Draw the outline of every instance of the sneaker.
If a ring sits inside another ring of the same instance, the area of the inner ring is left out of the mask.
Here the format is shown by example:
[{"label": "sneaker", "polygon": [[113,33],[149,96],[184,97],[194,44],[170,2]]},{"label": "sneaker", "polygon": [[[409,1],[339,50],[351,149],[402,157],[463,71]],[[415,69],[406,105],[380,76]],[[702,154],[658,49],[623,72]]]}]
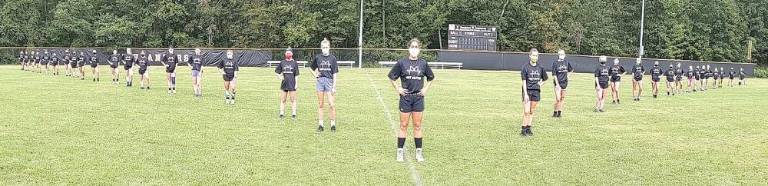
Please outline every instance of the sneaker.
[{"label": "sneaker", "polygon": [[323,132],[324,131],[324,127],[321,125],[319,125],[316,131],[319,132]]},{"label": "sneaker", "polygon": [[397,152],[396,158],[398,162],[404,162],[404,157],[405,153],[403,148],[399,148],[398,147]]},{"label": "sneaker", "polygon": [[557,117],[557,111],[554,111],[552,117]]},{"label": "sneaker", "polygon": [[285,116],[282,114],[280,114],[279,117],[279,119],[283,120]]},{"label": "sneaker", "polygon": [[529,126],[526,128],[526,132],[528,136],[533,136],[533,132],[532,131],[531,126]]},{"label": "sneaker", "polygon": [[618,103],[614,100],[613,99],[612,104],[616,104]]},{"label": "sneaker", "polygon": [[597,110],[600,112],[606,112],[602,109]]},{"label": "sneaker", "polygon": [[417,148],[415,152],[416,156],[416,161],[419,162],[424,162],[425,160],[425,158],[423,156],[423,150],[421,148]]},{"label": "sneaker", "polygon": [[557,113],[557,118],[561,118],[561,113],[563,112],[559,111]]},{"label": "sneaker", "polygon": [[520,134],[523,138],[524,137],[527,136],[528,132],[527,134],[526,128],[522,128]]},{"label": "sneaker", "polygon": [[620,100],[616,100],[616,103],[619,104],[620,104]]},{"label": "sneaker", "polygon": [[291,116],[293,120],[297,119],[297,116],[295,115],[293,115]]},{"label": "sneaker", "polygon": [[336,126],[334,125],[331,126],[331,131],[334,132],[336,131]]}]

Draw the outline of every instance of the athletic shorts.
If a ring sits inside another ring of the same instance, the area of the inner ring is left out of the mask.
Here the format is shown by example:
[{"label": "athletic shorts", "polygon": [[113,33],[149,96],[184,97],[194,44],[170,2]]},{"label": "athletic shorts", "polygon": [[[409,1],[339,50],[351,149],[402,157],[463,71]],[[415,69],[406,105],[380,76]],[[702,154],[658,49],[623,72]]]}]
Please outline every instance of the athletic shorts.
[{"label": "athletic shorts", "polygon": [[110,68],[115,69],[119,67],[116,65],[110,65]]},{"label": "athletic shorts", "polygon": [[49,65],[56,66],[59,64],[56,62],[52,62],[50,63],[49,64]]},{"label": "athletic shorts", "polygon": [[679,82],[680,81],[682,81],[682,76],[677,76],[675,80]]},{"label": "athletic shorts", "polygon": [[133,66],[124,66],[124,70],[130,70],[132,67]]},{"label": "athletic shorts", "polygon": [[659,82],[660,80],[660,78],[652,78],[652,81],[655,82]]},{"label": "athletic shorts", "polygon": [[167,68],[166,71],[168,73],[174,73],[175,71],[175,67],[171,68]]},{"label": "athletic shorts", "polygon": [[71,68],[77,68],[77,63],[71,63],[70,67],[71,65]]},{"label": "athletic shorts", "polygon": [[201,75],[200,71],[196,70],[192,70],[191,72],[191,76],[194,78],[196,77],[200,77]]},{"label": "athletic shorts", "polygon": [[[540,101],[540,90],[528,89],[527,92],[528,97],[529,95],[529,100],[532,101]],[[525,97],[522,97],[523,102],[525,99]]]},{"label": "athletic shorts", "polygon": [[423,112],[425,108],[424,101],[424,97],[417,94],[405,94],[407,95],[402,95],[400,96],[399,107],[401,113],[419,112]]},{"label": "athletic shorts", "polygon": [[609,81],[614,82],[620,82],[621,80],[621,76],[617,76],[619,77],[611,77],[611,80]]},{"label": "athletic shorts", "polygon": [[[568,82],[566,81],[559,81],[560,88],[564,90],[567,89]],[[553,81],[553,84],[556,85],[558,84]]]},{"label": "athletic shorts", "polygon": [[642,81],[643,77],[642,79],[642,75],[641,77],[633,77],[633,80],[636,81]]},{"label": "athletic shorts", "polygon": [[147,69],[145,68],[140,68],[139,70],[139,74],[142,75],[144,75],[146,73]]},{"label": "athletic shorts", "polygon": [[332,92],[333,87],[332,86],[332,79],[325,77],[321,77],[317,79],[316,88],[317,92]]},{"label": "athletic shorts", "polygon": [[223,80],[226,81],[232,81],[234,78],[234,74],[224,74],[223,76]]},{"label": "athletic shorts", "polygon": [[597,88],[598,86],[602,89],[607,89],[609,86],[608,82],[600,82],[595,85]]},{"label": "athletic shorts", "polygon": [[670,78],[665,79],[668,80],[666,81],[671,83],[675,82],[675,79],[674,78],[670,79]]},{"label": "athletic shorts", "polygon": [[93,68],[95,68],[99,65],[97,64],[92,64],[90,66]]}]

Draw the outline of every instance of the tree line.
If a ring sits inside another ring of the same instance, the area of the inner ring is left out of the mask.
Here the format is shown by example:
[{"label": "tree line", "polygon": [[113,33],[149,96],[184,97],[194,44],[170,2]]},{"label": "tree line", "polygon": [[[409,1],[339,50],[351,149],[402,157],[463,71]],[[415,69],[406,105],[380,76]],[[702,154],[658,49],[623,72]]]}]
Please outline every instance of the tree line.
[{"label": "tree line", "polygon": [[[11,47],[175,47],[302,48],[317,48],[322,38],[329,38],[336,48],[357,48],[360,0],[80,0],[14,0],[0,2],[0,46]],[[642,0],[366,0],[364,4],[364,48],[404,48],[407,40],[420,38],[427,48],[436,49],[447,48],[447,24],[464,24],[496,26],[499,32],[498,49],[502,51],[526,51],[533,47],[545,52],[553,52],[561,48],[573,54],[637,57]],[[645,11],[645,57],[693,60],[768,63],[768,1],[740,0],[646,0]]]}]

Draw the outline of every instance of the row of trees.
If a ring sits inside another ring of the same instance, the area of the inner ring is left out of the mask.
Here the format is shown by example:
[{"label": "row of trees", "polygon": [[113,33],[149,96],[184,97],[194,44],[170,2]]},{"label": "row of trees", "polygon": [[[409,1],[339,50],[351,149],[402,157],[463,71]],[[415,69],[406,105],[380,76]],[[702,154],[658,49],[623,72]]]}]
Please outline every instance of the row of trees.
[{"label": "row of trees", "polygon": [[[302,48],[317,47],[322,38],[330,38],[336,47],[357,48],[359,0],[150,0],[14,0],[0,2],[0,45],[4,46],[141,47],[232,47],[281,48],[289,46]],[[591,55],[636,56],[638,51],[641,7],[641,0],[366,0],[364,6],[364,48],[404,48],[407,40],[414,37],[422,39],[428,48],[437,49],[446,46],[447,24],[470,24],[496,26],[499,30],[498,49],[505,51],[526,51],[533,46],[550,53],[561,47],[572,53]],[[646,4],[645,39],[646,57],[741,62],[749,61],[747,53],[749,41],[753,44],[753,61],[767,64],[768,57],[768,1],[740,0],[648,0]]]}]

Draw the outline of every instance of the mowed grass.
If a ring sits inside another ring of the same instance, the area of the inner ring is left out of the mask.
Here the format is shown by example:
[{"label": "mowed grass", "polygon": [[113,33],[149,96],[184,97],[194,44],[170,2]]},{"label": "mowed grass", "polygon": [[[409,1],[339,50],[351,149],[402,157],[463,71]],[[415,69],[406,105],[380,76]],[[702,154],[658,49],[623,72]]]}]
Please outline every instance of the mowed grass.
[{"label": "mowed grass", "polygon": [[31,184],[143,184],[180,185],[196,184],[323,185],[470,185],[542,184],[653,185],[731,185],[735,184],[760,185],[768,182],[768,116],[764,115],[768,104],[768,80],[750,79],[749,86],[710,90],[706,92],[651,98],[649,82],[641,102],[631,102],[631,81],[623,82],[621,105],[607,105],[605,113],[592,113],[594,102],[593,78],[587,73],[572,76],[563,118],[551,118],[553,95],[551,81],[547,81],[534,122],[535,137],[522,138],[518,135],[522,112],[519,72],[499,71],[435,70],[437,77],[428,96],[424,122],[426,163],[413,162],[413,139],[407,139],[408,163],[395,162],[395,141],[393,129],[397,127],[397,96],[386,78],[387,69],[341,69],[338,91],[338,132],[316,133],[317,103],[312,76],[304,67],[299,85],[299,119],[281,122],[278,118],[278,82],[271,68],[241,68],[237,105],[224,105],[222,80],[214,68],[206,68],[204,83],[204,98],[193,98],[188,67],[179,68],[177,96],[168,96],[162,68],[151,68],[152,90],[140,90],[136,79],[133,88],[111,84],[108,69],[102,67],[102,79],[98,83],[61,76],[53,77],[18,70],[16,66],[0,66],[0,185]]}]

